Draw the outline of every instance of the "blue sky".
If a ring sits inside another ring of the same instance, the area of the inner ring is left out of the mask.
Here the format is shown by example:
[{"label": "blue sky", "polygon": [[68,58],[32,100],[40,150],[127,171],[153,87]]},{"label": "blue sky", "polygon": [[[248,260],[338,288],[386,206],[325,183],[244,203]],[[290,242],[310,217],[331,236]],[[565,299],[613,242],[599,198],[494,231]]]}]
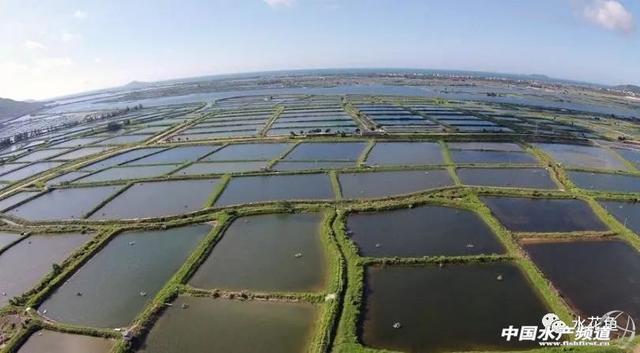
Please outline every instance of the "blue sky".
[{"label": "blue sky", "polygon": [[41,99],[85,90],[124,84],[132,80],[156,80],[223,73],[288,69],[354,67],[400,67],[473,70],[515,73],[538,73],[556,77],[603,83],[640,83],[640,35],[636,23],[640,13],[640,0],[546,0],[526,1],[498,0],[204,0],[65,1],[0,0],[0,97]]}]

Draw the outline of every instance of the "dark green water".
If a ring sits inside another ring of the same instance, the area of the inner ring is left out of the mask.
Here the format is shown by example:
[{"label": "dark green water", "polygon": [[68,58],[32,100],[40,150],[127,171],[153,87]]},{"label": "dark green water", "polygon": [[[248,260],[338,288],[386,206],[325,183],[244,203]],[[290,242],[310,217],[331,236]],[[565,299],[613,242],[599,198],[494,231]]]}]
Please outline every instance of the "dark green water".
[{"label": "dark green water", "polygon": [[[117,236],[47,299],[39,308],[40,312],[47,311],[46,316],[65,323],[98,327],[121,327],[129,324],[142,309],[155,295],[181,266],[197,245],[211,229],[211,224],[198,225],[155,231],[126,232]],[[145,291],[146,296],[139,295]]]},{"label": "dark green water", "polygon": [[31,335],[18,351],[18,353],[109,353],[114,345],[116,341],[103,338],[62,333],[53,331],[44,330],[40,330]]},{"label": "dark green water", "polygon": [[[442,268],[435,266],[414,267],[392,266],[367,268],[366,275],[365,307],[362,314],[363,323],[361,337],[364,344],[371,347],[408,352],[436,352],[478,350],[506,350],[532,347],[531,343],[509,342],[500,337],[502,329],[509,326],[538,325],[547,310],[517,266],[506,263],[493,263],[470,265],[448,265]],[[392,328],[396,322],[401,324],[401,329]],[[504,280],[496,280],[500,274]]]},{"label": "dark green water", "polygon": [[623,224],[628,228],[640,235],[640,203],[623,202],[613,201],[600,201],[601,205],[606,208],[608,212],[614,216],[619,222]]},{"label": "dark green water", "polygon": [[32,220],[50,220],[73,219],[80,219],[88,212],[97,205],[122,187],[120,184],[115,186],[107,186],[80,188],[75,188],[55,189],[23,204],[10,210],[7,213],[14,216]]},{"label": "dark green water", "polygon": [[485,223],[473,212],[451,208],[432,206],[424,206],[416,208],[377,212],[349,214],[347,222],[348,229],[352,232],[351,239],[356,243],[362,256],[386,257],[401,256],[407,257],[438,256],[442,255],[451,256],[500,253],[504,253],[503,247]]},{"label": "dark green water", "polygon": [[[140,352],[151,353],[174,353],[178,352],[199,353],[221,352],[228,353],[298,353],[306,352],[314,332],[314,324],[318,316],[317,310],[312,304],[251,301],[243,301],[190,297],[180,297],[163,314],[153,328]],[[188,309],[182,309],[182,304],[188,304]]]},{"label": "dark green water", "polygon": [[368,155],[366,162],[367,165],[416,165],[439,164],[443,164],[443,158],[441,148],[438,143],[424,142],[377,142]]},{"label": "dark green water", "polygon": [[558,189],[557,185],[552,179],[547,170],[542,168],[509,168],[505,169],[489,168],[458,168],[456,172],[463,184],[477,186],[506,187],[544,189]]},{"label": "dark green water", "polygon": [[335,198],[330,180],[328,174],[307,174],[303,175],[281,175],[259,176],[249,176],[232,178],[215,204],[217,206],[224,206],[256,202],[288,200],[326,200]]},{"label": "dark green water", "polygon": [[585,240],[581,241],[532,243],[524,245],[525,250],[536,264],[553,283],[568,301],[579,310],[583,317],[600,316],[612,310],[621,310],[631,315],[637,323],[640,318],[640,254],[628,244],[620,240]]},{"label": "dark green water", "polygon": [[320,223],[322,218],[321,214],[277,214],[246,217],[238,219],[229,227],[208,258],[201,266],[190,281],[191,285],[202,288],[218,288],[235,290],[268,291],[317,291],[323,288],[327,276],[325,253],[320,238]]},{"label": "dark green water", "polygon": [[446,170],[429,170],[427,171],[402,171],[347,173],[339,174],[339,179],[341,186],[343,196],[348,199],[367,198],[377,198],[395,195],[406,194],[420,191],[430,189],[453,185],[451,178]]},{"label": "dark green water", "polygon": [[131,187],[91,215],[90,219],[124,219],[157,217],[181,214],[196,211],[205,207],[205,203],[213,192],[218,179],[204,179],[200,180],[184,180],[136,183]]},{"label": "dark green water", "polygon": [[76,250],[89,240],[91,236],[80,234],[48,234],[44,235],[33,235],[6,249],[0,256],[0,293],[7,293],[6,297],[0,294],[0,307],[5,305],[12,297],[20,295],[37,285],[51,270],[54,263],[60,264]]},{"label": "dark green water", "polygon": [[482,201],[486,203],[496,217],[510,230],[518,232],[562,232],[585,231],[604,231],[608,229],[597,217],[586,202],[573,199],[538,199],[503,197],[482,197]]}]

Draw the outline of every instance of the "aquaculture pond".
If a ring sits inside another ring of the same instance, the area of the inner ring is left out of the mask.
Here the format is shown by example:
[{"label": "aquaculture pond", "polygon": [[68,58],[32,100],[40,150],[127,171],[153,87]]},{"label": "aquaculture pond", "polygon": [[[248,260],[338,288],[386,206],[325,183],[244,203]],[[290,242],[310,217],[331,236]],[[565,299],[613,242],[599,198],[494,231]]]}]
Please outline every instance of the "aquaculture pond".
[{"label": "aquaculture pond", "polygon": [[586,202],[575,199],[545,199],[502,197],[482,197],[482,201],[486,203],[496,217],[509,229],[516,232],[563,232],[586,231],[604,231],[608,230],[607,226],[595,215],[590,207]]},{"label": "aquaculture pond", "polygon": [[617,157],[611,152],[603,148],[593,146],[581,145],[553,144],[548,144],[542,143],[535,146],[540,148],[558,162],[570,167],[622,170],[628,170],[627,166]]},{"label": "aquaculture pond", "polygon": [[441,147],[438,143],[426,142],[377,142],[369,153],[366,160],[366,165],[416,165],[439,164],[444,164]]},{"label": "aquaculture pond", "polygon": [[209,223],[163,230],[147,231],[130,231],[118,235],[76,272],[40,306],[39,311],[54,320],[67,323],[97,327],[120,327],[128,325],[140,311],[157,293],[180,267],[202,239],[211,231],[212,227]]},{"label": "aquaculture pond", "polygon": [[92,214],[90,219],[123,219],[157,217],[193,212],[204,208],[219,179],[200,179],[198,180],[182,180],[136,183]]},{"label": "aquaculture pond", "polygon": [[633,231],[640,236],[640,203],[632,202],[610,201],[600,201],[601,205],[621,223]]},{"label": "aquaculture pond", "polygon": [[178,164],[191,161],[194,161],[218,149],[221,146],[215,145],[211,145],[207,146],[196,146],[176,147],[127,163],[127,165],[159,164]]},{"label": "aquaculture pond", "polygon": [[328,169],[339,169],[355,167],[355,162],[351,161],[315,161],[311,162],[291,161],[280,161],[271,169],[281,171],[298,171],[305,170]]},{"label": "aquaculture pond", "polygon": [[615,149],[615,151],[628,161],[632,163],[637,167],[635,168],[640,168],[640,150],[634,149],[624,149],[620,148],[622,149]]},{"label": "aquaculture pond", "polygon": [[11,207],[40,193],[41,192],[26,192],[22,191],[0,200],[0,210],[2,212]]},{"label": "aquaculture pond", "polygon": [[254,162],[248,161],[241,161],[237,162],[205,162],[192,164],[185,168],[173,173],[173,175],[191,175],[214,174],[236,173],[240,173],[258,171],[267,167],[267,162],[263,161]]},{"label": "aquaculture pond", "polygon": [[460,168],[455,170],[462,183],[467,185],[497,187],[525,188],[544,189],[557,189],[558,187],[551,177],[548,170],[541,168]]},{"label": "aquaculture pond", "polygon": [[450,153],[454,162],[458,164],[538,164],[538,162],[533,155],[527,153],[521,152],[489,151],[463,150],[451,150]]},{"label": "aquaculture pond", "polygon": [[640,254],[632,247],[621,240],[588,240],[557,242],[539,242],[525,243],[523,247],[535,263],[568,301],[573,306],[577,309],[583,317],[600,316],[612,310],[621,310],[631,315],[637,323],[640,318]]},{"label": "aquaculture pond", "polygon": [[19,217],[30,220],[47,220],[70,219],[79,219],[83,217],[101,202],[107,198],[122,187],[120,184],[116,186],[104,186],[96,187],[55,189],[10,210],[7,213],[13,216]]},{"label": "aquaculture pond", "polygon": [[263,144],[257,143],[255,144],[240,144],[230,145],[223,148],[209,156],[203,159],[203,161],[253,160],[271,160],[276,158],[283,154],[288,149],[293,145],[285,143],[265,143]]},{"label": "aquaculture pond", "polygon": [[215,203],[216,206],[225,206],[239,204],[258,202],[289,200],[323,200],[334,199],[335,197],[328,174],[302,174],[300,175],[279,175],[257,176],[248,176],[232,178],[221,195]]},{"label": "aquaculture pond", "polygon": [[617,174],[612,174],[596,173],[572,171],[567,171],[568,175],[572,182],[579,188],[593,190],[615,192],[640,192],[640,176]]},{"label": "aquaculture pond", "polygon": [[470,211],[453,208],[434,206],[423,206],[415,208],[350,214],[347,220],[347,225],[350,236],[357,246],[361,256],[384,257],[460,256],[465,255],[503,253],[504,249],[489,228],[479,216]]},{"label": "aquaculture pond", "polygon": [[16,353],[109,353],[116,341],[102,338],[64,333],[46,330],[40,330],[33,333],[20,348]]},{"label": "aquaculture pond", "polygon": [[191,286],[203,288],[218,288],[234,290],[247,289],[253,291],[301,291],[308,292],[322,290],[327,276],[325,253],[321,239],[320,228],[322,214],[272,214],[239,218],[227,229],[207,259],[201,266],[190,281]]},{"label": "aquaculture pond", "polygon": [[[366,346],[405,352],[431,352],[522,349],[534,346],[534,342],[523,343],[516,340],[509,342],[499,336],[502,329],[509,326],[536,325],[548,310],[517,266],[509,263],[488,263],[484,264],[453,264],[442,267],[434,266],[411,267],[403,266],[367,267],[365,277],[365,301],[362,317],[361,339]],[[397,324],[401,325],[399,329],[393,327]]]},{"label": "aquaculture pond", "polygon": [[80,234],[68,234],[52,234],[32,235],[3,251],[0,255],[0,293],[6,293],[6,295],[0,295],[0,307],[6,305],[12,297],[20,295],[37,285],[46,275],[52,271],[52,263],[60,264],[76,250],[89,240],[91,236]]},{"label": "aquaculture pond", "polygon": [[288,303],[261,301],[244,301],[217,299],[198,297],[179,297],[162,315],[149,334],[140,352],[149,353],[171,353],[178,352],[201,353],[217,352],[236,353],[295,353],[306,352],[314,335],[314,324],[318,318],[318,310],[312,304],[298,303]]},{"label": "aquaculture pond", "polygon": [[450,149],[467,150],[478,150],[495,151],[516,152],[523,151],[523,149],[520,145],[513,143],[487,142],[449,142],[447,144]]},{"label": "aquaculture pond", "polygon": [[34,176],[45,171],[55,168],[63,164],[63,162],[37,162],[39,163],[34,163],[22,168],[21,168],[0,176],[0,180],[11,181],[16,181],[30,177]]},{"label": "aquaculture pond", "polygon": [[176,169],[180,166],[177,164],[173,165],[161,165],[143,166],[117,167],[111,168],[89,175],[75,182],[79,183],[102,182],[116,180],[126,180],[142,178],[146,178],[160,176],[167,174],[171,171]]},{"label": "aquaculture pond", "polygon": [[82,170],[89,171],[93,171],[102,169],[118,165],[134,159],[143,157],[156,152],[164,150],[162,148],[143,148],[129,151],[107,158],[84,167]]},{"label": "aquaculture pond", "polygon": [[363,198],[377,198],[395,195],[406,194],[436,188],[453,185],[453,182],[448,172],[442,169],[434,169],[436,170],[400,171],[370,172],[350,173],[343,173],[339,174],[339,180],[343,196],[348,199]]},{"label": "aquaculture pond", "polygon": [[302,143],[296,146],[286,157],[287,160],[302,160],[311,161],[324,160],[347,161],[356,161],[366,146],[366,143],[362,142],[348,142],[338,143],[332,142],[330,143]]},{"label": "aquaculture pond", "polygon": [[17,240],[21,238],[21,235],[13,233],[9,233],[0,231],[0,250],[11,244]]}]

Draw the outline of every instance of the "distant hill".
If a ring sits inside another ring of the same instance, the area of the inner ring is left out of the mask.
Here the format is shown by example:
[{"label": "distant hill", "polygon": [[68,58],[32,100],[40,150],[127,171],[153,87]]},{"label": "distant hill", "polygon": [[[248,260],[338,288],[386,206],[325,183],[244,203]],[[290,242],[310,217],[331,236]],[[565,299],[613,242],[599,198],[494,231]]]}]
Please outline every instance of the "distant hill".
[{"label": "distant hill", "polygon": [[626,85],[622,85],[614,86],[613,88],[617,90],[628,92],[632,92],[638,94],[640,94],[640,86],[632,85],[628,84]]},{"label": "distant hill", "polygon": [[21,116],[35,111],[39,109],[43,106],[43,103],[35,102],[31,102],[17,101],[9,99],[4,98],[0,98],[0,121],[4,121],[13,119]]}]

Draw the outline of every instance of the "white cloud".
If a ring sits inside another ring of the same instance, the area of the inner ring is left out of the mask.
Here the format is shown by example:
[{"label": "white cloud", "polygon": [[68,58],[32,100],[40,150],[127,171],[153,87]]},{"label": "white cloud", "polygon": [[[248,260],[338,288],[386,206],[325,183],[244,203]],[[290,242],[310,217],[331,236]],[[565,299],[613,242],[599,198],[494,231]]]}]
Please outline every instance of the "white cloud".
[{"label": "white cloud", "polygon": [[31,40],[27,40],[23,43],[26,48],[32,50],[38,50],[45,49],[46,47],[43,43]]},{"label": "white cloud", "polygon": [[83,37],[79,34],[78,34],[66,31],[63,31],[60,35],[60,40],[64,43],[69,43],[80,39]]},{"label": "white cloud", "polygon": [[590,22],[605,29],[612,31],[618,31],[624,33],[632,33],[635,29],[635,21],[632,13],[627,10],[622,3],[617,0],[590,0],[590,1],[582,3],[582,15]]},{"label": "white cloud", "polygon": [[76,10],[73,15],[76,18],[81,19],[85,19],[88,15],[89,14],[85,11],[81,10]]},{"label": "white cloud", "polygon": [[296,0],[262,0],[271,7],[289,7],[293,6],[296,2]]}]

